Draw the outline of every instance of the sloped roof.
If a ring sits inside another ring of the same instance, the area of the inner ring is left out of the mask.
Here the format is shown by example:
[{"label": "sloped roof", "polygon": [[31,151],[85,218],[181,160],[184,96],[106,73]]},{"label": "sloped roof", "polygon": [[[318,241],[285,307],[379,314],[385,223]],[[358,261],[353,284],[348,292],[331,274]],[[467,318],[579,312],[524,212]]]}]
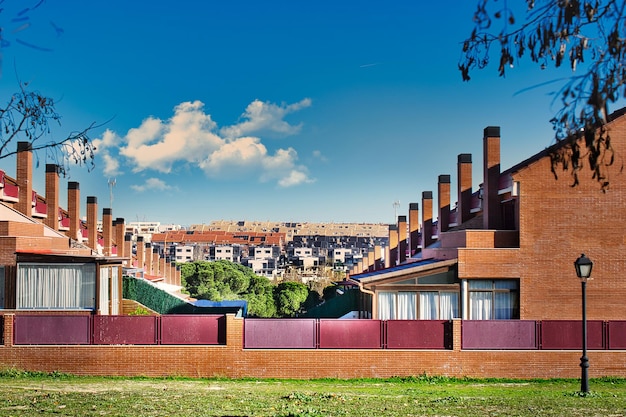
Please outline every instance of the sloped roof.
[{"label": "sloped roof", "polygon": [[371,272],[350,276],[350,279],[357,281],[363,284],[371,284],[375,282],[409,275],[420,274],[433,274],[448,270],[459,262],[457,259],[440,260],[434,259],[426,259],[421,261],[415,262],[404,263],[400,265]]}]

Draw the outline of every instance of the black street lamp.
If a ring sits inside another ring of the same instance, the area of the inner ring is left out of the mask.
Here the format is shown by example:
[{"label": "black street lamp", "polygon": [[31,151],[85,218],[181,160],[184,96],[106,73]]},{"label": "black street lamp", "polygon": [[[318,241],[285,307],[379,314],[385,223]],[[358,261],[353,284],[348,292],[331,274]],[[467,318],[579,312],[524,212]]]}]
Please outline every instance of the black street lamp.
[{"label": "black street lamp", "polygon": [[581,255],[574,263],[574,264],[578,278],[580,278],[582,286],[582,354],[580,366],[581,368],[581,392],[585,393],[589,392],[588,374],[589,362],[587,355],[587,331],[586,308],[586,284],[591,274],[593,262],[582,253]]}]

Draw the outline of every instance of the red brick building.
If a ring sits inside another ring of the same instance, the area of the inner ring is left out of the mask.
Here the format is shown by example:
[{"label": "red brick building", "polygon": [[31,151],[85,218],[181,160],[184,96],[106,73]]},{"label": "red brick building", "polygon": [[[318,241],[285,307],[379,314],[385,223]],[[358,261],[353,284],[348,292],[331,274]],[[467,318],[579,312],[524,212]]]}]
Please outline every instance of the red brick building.
[{"label": "red brick building", "polygon": [[[626,240],[624,228],[626,217],[626,175],[622,172],[626,148],[626,117],[623,110],[613,114],[608,127],[613,149],[604,155],[604,163],[613,158],[614,162],[601,168],[611,183],[604,191],[584,158],[577,174],[579,183],[575,187],[572,170],[556,166],[553,173],[551,155],[569,145],[559,143],[506,170],[500,169],[500,127],[486,127],[483,139],[483,181],[478,190],[471,192],[471,154],[458,154],[457,203],[451,206],[449,175],[440,175],[438,183],[438,213],[432,213],[432,192],[423,192],[419,250],[413,239],[416,234],[412,225],[410,247],[417,255],[396,266],[376,271],[364,267],[365,272],[351,275],[372,298],[371,314],[374,319],[510,319],[551,320],[581,319],[581,286],[572,264],[583,253],[594,262],[592,278],[587,286],[588,314],[589,319],[614,320],[626,319],[626,279],[623,272],[626,268]],[[416,212],[419,206],[415,203],[410,208]],[[403,217],[398,226],[406,227]],[[409,219],[417,215],[410,212]]]}]

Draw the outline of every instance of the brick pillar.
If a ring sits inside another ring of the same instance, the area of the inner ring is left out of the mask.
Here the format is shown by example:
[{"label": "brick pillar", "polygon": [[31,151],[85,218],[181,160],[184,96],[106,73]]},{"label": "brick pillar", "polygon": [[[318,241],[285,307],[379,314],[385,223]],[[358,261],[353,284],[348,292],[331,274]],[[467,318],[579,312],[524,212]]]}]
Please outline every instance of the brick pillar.
[{"label": "brick pillar", "polygon": [[124,258],[128,258],[127,265],[130,267],[134,266],[133,265],[132,254],[132,245],[133,247],[132,238],[132,234],[128,233],[127,235],[125,232],[124,237],[123,254]]},{"label": "brick pillar", "polygon": [[471,212],[472,188],[472,154],[459,154],[457,166],[458,180],[457,221],[459,225],[467,221],[472,217]]},{"label": "brick pillar", "polygon": [[14,322],[15,314],[3,314],[4,322],[3,337],[4,343],[4,347],[13,347],[14,326]]},{"label": "brick pillar", "polygon": [[137,236],[136,257],[137,255],[137,268],[144,269],[145,255],[145,248],[144,237],[142,236]]},{"label": "brick pillar", "polygon": [[93,250],[97,252],[98,250],[98,242],[97,219],[97,197],[93,196],[87,196],[87,220],[88,242],[88,246]]},{"label": "brick pillar", "polygon": [[499,196],[498,194],[500,171],[500,127],[491,126],[484,129],[483,148],[483,171],[484,175],[483,186],[483,228],[496,230],[502,227]]},{"label": "brick pillar", "polygon": [[419,215],[419,203],[409,203],[409,247],[410,255],[413,256],[418,252],[420,244],[419,237],[419,226],[420,222]]},{"label": "brick pillar", "polygon": [[169,274],[169,279],[168,283],[174,285],[176,285],[176,263],[173,261],[172,260],[169,264],[168,272]]},{"label": "brick pillar", "polygon": [[80,191],[78,182],[68,182],[68,206],[67,204],[70,224],[67,233],[69,238],[82,242],[82,234],[80,234]]},{"label": "brick pillar", "polygon": [[158,276],[159,276],[160,272],[159,265],[160,258],[158,248],[154,247],[153,249],[152,258],[152,274]]},{"label": "brick pillar", "polygon": [[153,275],[152,266],[152,247],[150,242],[146,242],[144,248],[145,246],[145,270],[146,274],[151,275]]},{"label": "brick pillar", "polygon": [[164,257],[160,259],[159,267],[160,275],[165,279],[163,280],[167,283],[169,282],[168,277],[168,275],[166,267],[166,261],[165,257]]},{"label": "brick pillar", "polygon": [[387,261],[386,260],[387,267],[392,267],[397,265],[398,255],[398,226],[394,224],[395,225],[389,225],[389,257]]},{"label": "brick pillar", "polygon": [[16,180],[18,187],[18,196],[19,200],[15,206],[18,211],[28,217],[32,217],[32,206],[33,198],[32,177],[33,173],[32,160],[32,146],[30,142],[17,142],[17,151],[16,172],[17,170]]},{"label": "brick pillar", "polygon": [[433,210],[432,191],[423,191],[422,194],[422,250],[423,250],[432,244],[434,241],[432,237],[432,226],[433,220],[432,218]]},{"label": "brick pillar", "polygon": [[111,256],[112,254],[113,229],[112,224],[112,208],[103,208],[102,217],[102,223],[103,245],[103,256]]},{"label": "brick pillar", "polygon": [[181,267],[180,265],[176,265],[175,267],[176,273],[176,278],[175,285],[180,286],[182,286],[181,271]]},{"label": "brick pillar", "polygon": [[374,270],[379,270],[385,267],[384,266],[382,259],[382,249],[380,245],[375,245],[374,250]]},{"label": "brick pillar", "polygon": [[399,264],[403,264],[406,260],[407,244],[407,217],[404,215],[402,215],[397,217],[398,227],[398,242]]},{"label": "brick pillar", "polygon": [[450,179],[450,175],[439,175],[438,180],[438,226],[439,236],[442,232],[446,232],[449,228],[450,216],[450,196],[451,190]]},{"label": "brick pillar", "polygon": [[45,183],[45,195],[47,210],[44,222],[47,226],[55,230],[59,230],[59,166],[55,164],[46,164],[45,170],[46,174]]},{"label": "brick pillar", "polygon": [[116,247],[117,257],[124,257],[125,249],[125,222],[124,218],[116,218],[114,222],[114,239]]}]

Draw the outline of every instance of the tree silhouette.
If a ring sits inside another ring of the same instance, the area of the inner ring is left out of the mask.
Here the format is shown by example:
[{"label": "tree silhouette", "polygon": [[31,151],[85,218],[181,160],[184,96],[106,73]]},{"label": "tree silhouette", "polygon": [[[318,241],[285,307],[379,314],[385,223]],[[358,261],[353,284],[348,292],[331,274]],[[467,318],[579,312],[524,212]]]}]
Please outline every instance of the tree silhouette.
[{"label": "tree silhouette", "polygon": [[[523,3],[492,0],[479,0],[474,16],[475,26],[471,34],[463,43],[463,54],[458,66],[464,81],[470,81],[470,71],[483,69],[489,65],[492,48],[498,48],[498,74],[502,77],[522,59],[529,59],[542,69],[568,65],[573,75],[566,79],[554,99],[560,99],[562,106],[551,120],[557,143],[551,154],[553,172],[556,177],[558,168],[570,172],[573,177],[573,186],[578,185],[578,175],[586,159],[591,169],[592,176],[604,190],[609,186],[609,167],[615,164],[616,157],[606,124],[611,120],[609,105],[626,96],[626,39],[625,4],[623,0],[557,0],[527,0],[523,19],[518,19],[518,13],[510,5]],[[575,74],[575,70],[582,70],[580,74]]]}]

